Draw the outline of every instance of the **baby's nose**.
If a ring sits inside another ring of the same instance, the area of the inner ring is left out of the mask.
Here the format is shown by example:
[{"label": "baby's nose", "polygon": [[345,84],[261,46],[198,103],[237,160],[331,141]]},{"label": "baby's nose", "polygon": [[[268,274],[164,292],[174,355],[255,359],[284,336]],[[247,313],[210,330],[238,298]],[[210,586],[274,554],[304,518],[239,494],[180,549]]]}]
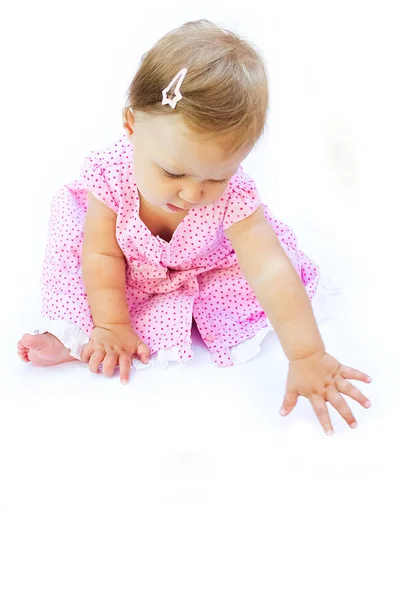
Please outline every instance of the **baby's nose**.
[{"label": "baby's nose", "polygon": [[201,185],[195,184],[193,186],[187,187],[179,192],[179,197],[186,203],[191,205],[196,204],[200,202],[202,198],[202,189]]}]

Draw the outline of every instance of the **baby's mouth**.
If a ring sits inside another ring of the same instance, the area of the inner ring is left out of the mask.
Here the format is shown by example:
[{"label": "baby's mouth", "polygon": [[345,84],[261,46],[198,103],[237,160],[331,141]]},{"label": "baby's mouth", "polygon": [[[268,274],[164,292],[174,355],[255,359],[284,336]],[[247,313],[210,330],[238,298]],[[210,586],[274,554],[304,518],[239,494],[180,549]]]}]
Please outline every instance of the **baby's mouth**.
[{"label": "baby's mouth", "polygon": [[168,209],[174,212],[184,211],[186,210],[182,208],[172,204],[168,203],[166,206],[168,207]]}]

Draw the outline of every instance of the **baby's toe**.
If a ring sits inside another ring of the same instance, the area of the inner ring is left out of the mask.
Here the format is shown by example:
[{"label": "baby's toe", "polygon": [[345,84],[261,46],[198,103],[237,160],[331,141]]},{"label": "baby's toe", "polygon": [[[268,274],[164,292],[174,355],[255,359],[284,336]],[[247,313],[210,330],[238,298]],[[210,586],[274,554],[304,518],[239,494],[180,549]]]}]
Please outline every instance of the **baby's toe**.
[{"label": "baby's toe", "polygon": [[43,344],[42,344],[44,336],[42,335],[25,333],[22,337],[21,341],[24,346],[25,346],[27,350],[32,349],[34,349],[39,350]]},{"label": "baby's toe", "polygon": [[22,342],[22,340],[20,340],[17,345],[17,353],[21,360],[25,362],[30,362],[28,356],[28,350],[24,345]]}]

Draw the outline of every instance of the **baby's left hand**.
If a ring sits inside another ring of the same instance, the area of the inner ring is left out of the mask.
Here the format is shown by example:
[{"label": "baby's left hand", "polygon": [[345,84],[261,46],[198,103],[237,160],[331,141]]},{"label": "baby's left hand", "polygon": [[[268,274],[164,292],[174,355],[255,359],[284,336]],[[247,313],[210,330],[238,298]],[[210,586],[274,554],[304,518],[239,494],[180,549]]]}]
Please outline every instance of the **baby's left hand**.
[{"label": "baby's left hand", "polygon": [[333,431],[327,406],[327,401],[337,410],[352,428],[356,427],[357,423],[350,409],[341,394],[349,396],[366,408],[371,405],[370,401],[354,386],[346,380],[350,379],[362,381],[368,383],[372,381],[369,376],[353,368],[342,365],[333,357],[326,353],[319,352],[311,356],[290,362],[285,398],[280,411],[283,416],[289,414],[296,404],[299,396],[307,397],[310,401],[317,416],[327,435],[331,435]]}]

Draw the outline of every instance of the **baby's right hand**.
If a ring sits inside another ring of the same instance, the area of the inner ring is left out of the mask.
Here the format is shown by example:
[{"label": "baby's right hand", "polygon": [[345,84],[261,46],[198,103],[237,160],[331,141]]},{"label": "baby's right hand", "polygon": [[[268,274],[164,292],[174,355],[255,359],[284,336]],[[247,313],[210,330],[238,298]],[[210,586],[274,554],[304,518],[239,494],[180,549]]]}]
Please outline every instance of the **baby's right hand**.
[{"label": "baby's right hand", "polygon": [[121,383],[125,384],[128,383],[132,360],[135,355],[145,364],[149,362],[151,352],[147,345],[143,342],[133,330],[129,324],[106,324],[103,326],[94,328],[91,335],[90,340],[83,350],[80,359],[81,361],[89,364],[90,371],[94,373],[98,372],[100,364],[102,363],[102,371],[105,376],[112,376],[117,365],[119,365]]}]

